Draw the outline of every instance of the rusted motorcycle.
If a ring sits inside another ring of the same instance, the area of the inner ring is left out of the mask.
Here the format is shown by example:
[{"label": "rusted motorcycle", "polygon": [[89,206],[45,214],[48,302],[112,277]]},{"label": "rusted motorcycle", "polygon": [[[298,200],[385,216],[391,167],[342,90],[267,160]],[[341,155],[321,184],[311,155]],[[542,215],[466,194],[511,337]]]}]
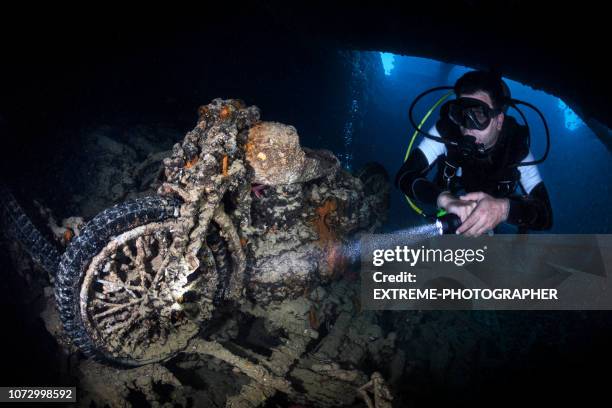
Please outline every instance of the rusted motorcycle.
[{"label": "rusted motorcycle", "polygon": [[192,338],[215,325],[216,314],[221,305],[262,304],[298,297],[310,290],[341,275],[346,268],[339,247],[358,232],[372,231],[384,221],[388,198],[387,178],[382,166],[370,165],[356,177],[343,170],[334,155],[327,151],[302,148],[295,128],[275,122],[261,122],[259,108],[245,106],[241,101],[217,99],[200,109],[197,125],[163,162],[163,172],[157,195],[132,200],[107,209],[89,221],[81,233],[71,241],[59,263],[55,286],[58,309],[66,332],[80,350],[97,359],[129,366],[136,366],[164,360],[185,349]]},{"label": "rusted motorcycle", "polygon": [[[342,369],[327,357],[340,352],[333,339],[321,341],[331,329],[338,339],[350,332],[357,290],[347,283],[340,293],[321,289],[327,282],[350,282],[338,279],[344,276],[355,279],[355,269],[348,265],[345,251],[360,233],[372,232],[384,222],[388,205],[388,178],[382,165],[369,164],[355,176],[342,169],[332,152],[303,148],[294,127],[274,122],[261,121],[259,109],[237,100],[216,100],[200,108],[197,124],[163,161],[156,184],[157,194],[134,199],[104,210],[88,222],[69,243],[63,255],[38,232],[8,190],[0,184],[0,204],[7,231],[53,278],[57,309],[65,331],[55,336],[66,337],[85,354],[107,364],[134,367],[166,361],[181,352],[212,356],[252,379],[236,396],[228,397],[227,406],[257,406],[278,390],[300,401],[313,401],[325,407],[349,402],[369,379],[362,371]],[[256,332],[269,337],[253,347],[244,342],[240,320],[256,322],[262,327]],[[311,394],[296,391],[287,377],[291,370],[304,377],[301,381]],[[367,352],[364,344],[350,346],[353,359]],[[324,379],[334,391],[328,393],[316,385]]]}]

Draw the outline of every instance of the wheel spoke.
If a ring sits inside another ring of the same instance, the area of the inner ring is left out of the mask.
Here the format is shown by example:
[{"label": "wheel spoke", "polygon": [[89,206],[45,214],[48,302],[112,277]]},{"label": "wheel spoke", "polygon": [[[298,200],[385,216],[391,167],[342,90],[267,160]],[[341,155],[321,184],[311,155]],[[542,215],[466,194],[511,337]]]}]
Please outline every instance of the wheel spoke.
[{"label": "wheel spoke", "polygon": [[92,316],[96,319],[97,319],[113,314],[125,309],[134,305],[142,302],[142,299],[137,299],[127,303],[112,307],[105,311],[94,315]]},{"label": "wheel spoke", "polygon": [[140,278],[140,284],[143,289],[146,289],[146,283],[149,279],[146,273],[145,266],[145,261],[146,255],[144,237],[139,237],[136,242],[137,253],[136,258],[136,266],[138,270]]},{"label": "wheel spoke", "polygon": [[130,285],[122,283],[109,281],[108,280],[98,279],[97,282],[101,283],[101,284],[109,286],[115,291],[122,289],[123,289],[135,296],[131,291],[140,291],[138,292],[146,291],[146,289],[142,287]]},{"label": "wheel spoke", "polygon": [[112,328],[109,334],[113,334],[113,331],[117,339],[122,339],[124,336],[134,324],[138,322],[145,317],[139,314],[135,314],[131,316],[127,320],[112,327]]}]

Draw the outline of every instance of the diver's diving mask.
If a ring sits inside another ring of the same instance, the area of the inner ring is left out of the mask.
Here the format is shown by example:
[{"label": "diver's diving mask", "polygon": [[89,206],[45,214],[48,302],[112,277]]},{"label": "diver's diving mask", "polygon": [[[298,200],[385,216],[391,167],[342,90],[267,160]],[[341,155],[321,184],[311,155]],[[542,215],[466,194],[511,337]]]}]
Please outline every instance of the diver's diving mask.
[{"label": "diver's diving mask", "polygon": [[448,102],[448,117],[458,126],[468,129],[484,130],[489,126],[491,119],[501,113],[502,109],[493,109],[484,102],[478,99],[466,97],[462,97]]},{"label": "diver's diving mask", "polygon": [[[422,129],[423,124],[436,108],[440,105],[440,117],[447,117],[454,123],[467,129],[484,130],[489,126],[492,118],[511,107],[519,113],[529,135],[529,128],[526,117],[517,105],[524,105],[535,111],[541,119],[546,134],[546,147],[542,157],[536,160],[526,161],[511,165],[515,167],[533,165],[541,163],[547,158],[550,147],[550,134],[547,122],[538,108],[527,102],[511,98],[509,90],[503,81],[502,82],[506,89],[503,109],[493,109],[484,102],[475,98],[461,97],[439,105],[454,92],[454,87],[448,86],[434,87],[423,92],[414,99],[408,110],[408,116],[411,124],[415,130],[409,146],[412,145],[418,133],[431,140],[461,149],[463,155],[472,158],[475,154],[485,158],[487,154],[484,145],[476,143],[476,137],[466,135],[459,140],[430,134]],[[414,119],[414,109],[418,102],[426,95],[440,90],[448,90],[447,94],[441,97],[430,109],[424,117],[418,126]],[[409,147],[405,159],[407,159],[410,151]]]}]

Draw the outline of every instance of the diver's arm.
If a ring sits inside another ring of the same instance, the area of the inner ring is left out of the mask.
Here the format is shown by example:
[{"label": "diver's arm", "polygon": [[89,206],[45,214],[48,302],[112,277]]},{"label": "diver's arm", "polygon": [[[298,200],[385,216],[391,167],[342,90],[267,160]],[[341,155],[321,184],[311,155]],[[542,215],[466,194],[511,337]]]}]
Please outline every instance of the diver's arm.
[{"label": "diver's arm", "polygon": [[472,201],[464,201],[457,198],[447,191],[442,191],[437,185],[425,178],[426,175],[435,162],[435,158],[431,165],[427,158],[427,152],[422,151],[420,147],[411,153],[408,159],[398,171],[395,182],[396,187],[398,187],[410,198],[425,206],[424,211],[435,213],[438,208],[441,208],[460,217],[462,223],[467,218],[474,208],[476,203]]},{"label": "diver's arm", "polygon": [[510,203],[507,221],[508,223],[534,230],[547,230],[551,228],[553,222],[552,209],[546,187],[542,180],[538,184],[533,187],[527,196],[512,196],[508,198]]},{"label": "diver's arm", "polygon": [[405,194],[412,199],[431,206],[436,206],[438,197],[442,191],[433,183],[425,178],[434,163],[430,164],[424,152],[419,147],[410,154],[408,158],[403,164],[396,175],[395,182],[395,186],[401,190]]},{"label": "diver's arm", "polygon": [[[396,187],[400,188],[408,197],[421,203],[436,208],[437,201],[439,196],[442,191],[432,182],[426,179],[426,175],[439,157],[446,154],[446,147],[443,143],[427,138],[423,138],[416,149],[411,152],[408,158],[403,164],[396,176],[395,183]],[[439,137],[440,135],[435,125],[430,128],[428,133]]]},{"label": "diver's arm", "polygon": [[[521,227],[536,230],[546,230],[552,228],[552,209],[547,191],[536,165],[519,166],[520,176],[520,183],[527,196],[521,196],[516,195],[509,197],[510,205],[507,222]],[[530,151],[523,161],[528,162],[534,160],[533,154]]]}]

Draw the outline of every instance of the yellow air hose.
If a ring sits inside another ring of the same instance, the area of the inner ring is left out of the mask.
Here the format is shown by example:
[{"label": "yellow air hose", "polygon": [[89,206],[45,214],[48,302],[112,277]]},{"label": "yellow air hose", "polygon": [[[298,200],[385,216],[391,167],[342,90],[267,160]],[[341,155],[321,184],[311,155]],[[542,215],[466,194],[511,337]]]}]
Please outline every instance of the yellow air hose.
[{"label": "yellow air hose", "polygon": [[[418,126],[421,130],[423,126],[435,109],[445,100],[451,95],[455,92],[451,90],[440,98],[429,110],[424,116]],[[405,155],[404,162],[408,159],[410,153],[415,140],[419,132],[418,130],[415,130],[410,141],[408,148]],[[406,195],[405,196],[406,200],[413,210],[419,215],[426,216],[420,208]]]}]

